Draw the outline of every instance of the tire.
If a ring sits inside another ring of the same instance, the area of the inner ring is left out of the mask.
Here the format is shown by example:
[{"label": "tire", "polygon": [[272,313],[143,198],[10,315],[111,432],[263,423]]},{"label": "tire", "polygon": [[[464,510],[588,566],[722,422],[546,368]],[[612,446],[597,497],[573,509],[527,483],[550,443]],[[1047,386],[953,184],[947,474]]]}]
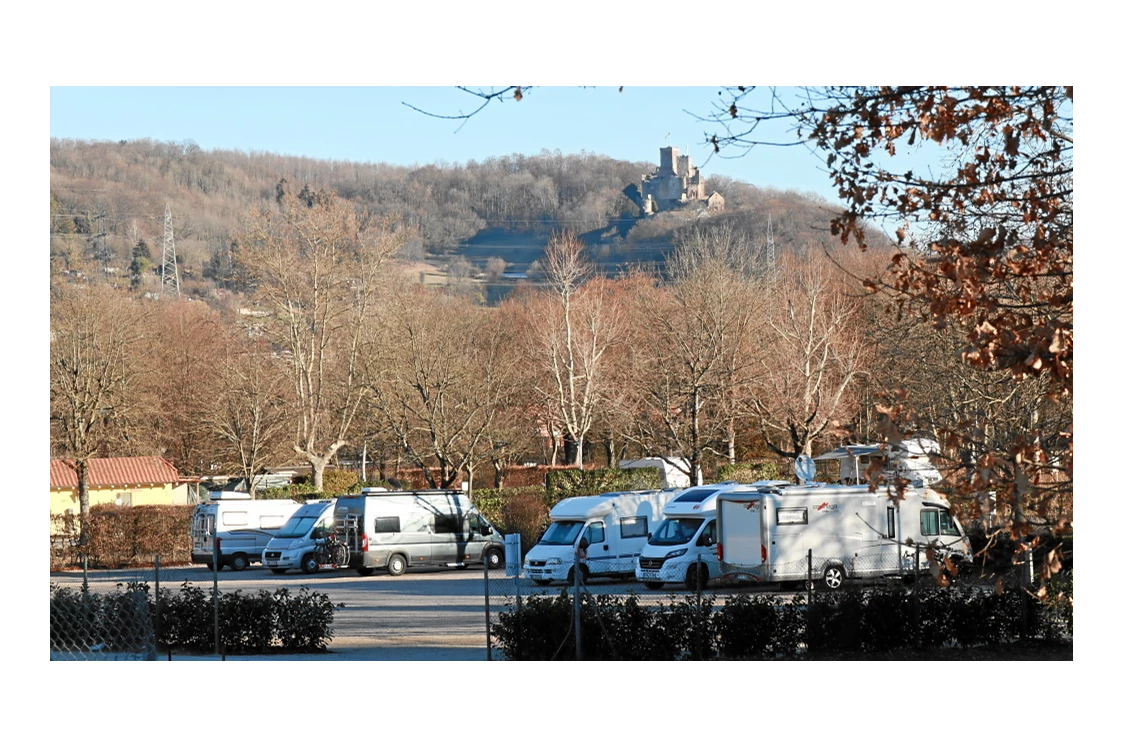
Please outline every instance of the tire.
[{"label": "tire", "polygon": [[496,569],[501,568],[504,564],[504,555],[502,551],[494,546],[484,551],[484,560],[488,569]]},{"label": "tire", "polygon": [[357,573],[361,576],[368,577],[374,574],[375,569],[371,567],[363,567],[361,566],[356,568]]},{"label": "tire", "polygon": [[401,576],[405,571],[407,567],[407,562],[404,556],[400,554],[394,554],[387,560],[387,571],[392,576]]},{"label": "tire", "polygon": [[250,566],[250,562],[245,554],[238,553],[231,558],[229,565],[232,571],[238,572],[245,571]]},{"label": "tire", "polygon": [[271,572],[276,575],[283,575],[286,573],[286,569],[280,568],[274,568],[270,570],[272,571]]},{"label": "tire", "polygon": [[663,588],[665,583],[664,582],[646,581],[643,583],[646,588],[653,590],[658,590]]},{"label": "tire", "polygon": [[836,590],[841,587],[845,578],[845,573],[841,565],[835,564],[831,564],[826,567],[823,576],[823,580],[825,587],[829,590]]},{"label": "tire", "polygon": [[300,567],[302,572],[305,574],[312,574],[318,571],[320,567],[313,553],[308,553],[302,558]]},{"label": "tire", "polygon": [[687,589],[692,591],[700,589],[706,589],[708,582],[708,572],[707,567],[703,564],[695,564],[688,568],[686,579],[686,585]]}]

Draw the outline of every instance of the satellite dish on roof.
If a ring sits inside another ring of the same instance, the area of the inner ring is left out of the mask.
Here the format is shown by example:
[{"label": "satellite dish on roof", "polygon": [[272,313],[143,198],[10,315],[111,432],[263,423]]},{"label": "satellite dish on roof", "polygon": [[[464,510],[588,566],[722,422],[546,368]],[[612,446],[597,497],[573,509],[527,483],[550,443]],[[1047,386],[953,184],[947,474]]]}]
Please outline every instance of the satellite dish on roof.
[{"label": "satellite dish on roof", "polygon": [[794,467],[795,474],[801,483],[808,483],[814,478],[816,471],[815,463],[808,455],[802,454],[795,460]]}]

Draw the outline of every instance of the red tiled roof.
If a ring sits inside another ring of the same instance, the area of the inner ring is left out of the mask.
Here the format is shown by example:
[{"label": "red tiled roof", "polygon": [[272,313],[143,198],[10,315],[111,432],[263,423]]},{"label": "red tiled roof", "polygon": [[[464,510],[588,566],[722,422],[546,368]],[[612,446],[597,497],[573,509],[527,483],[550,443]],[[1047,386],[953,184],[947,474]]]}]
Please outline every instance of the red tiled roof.
[{"label": "red tiled roof", "polygon": [[[91,458],[88,462],[88,483],[89,487],[142,485],[176,483],[184,482],[173,465],[162,458],[154,456],[139,457]],[[51,459],[50,464],[51,488],[76,488],[78,481],[74,470],[64,459]]]}]

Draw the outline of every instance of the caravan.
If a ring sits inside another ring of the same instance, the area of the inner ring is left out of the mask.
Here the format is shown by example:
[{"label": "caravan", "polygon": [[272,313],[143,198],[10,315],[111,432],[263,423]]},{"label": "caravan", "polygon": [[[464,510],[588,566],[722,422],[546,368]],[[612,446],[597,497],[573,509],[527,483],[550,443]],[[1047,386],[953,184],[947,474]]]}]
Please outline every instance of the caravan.
[{"label": "caravan", "polygon": [[214,547],[217,539],[219,548],[217,564],[219,569],[227,565],[234,571],[244,570],[254,561],[260,561],[262,552],[275,533],[302,504],[288,499],[254,500],[247,494],[223,491],[211,493],[208,501],[197,505],[193,513],[191,526],[192,562],[205,564],[209,568],[214,568]]},{"label": "caravan", "polygon": [[822,484],[796,485],[777,483],[739,487],[716,496],[718,555],[722,574],[746,577],[764,582],[822,581],[828,589],[836,589],[846,580],[898,575],[908,577],[930,566],[927,553],[960,569],[968,568],[972,559],[969,541],[946,501],[931,489],[911,487],[895,502],[884,488],[872,493],[870,487]]},{"label": "caravan", "polygon": [[608,576],[626,577],[634,574],[636,557],[647,542],[650,532],[663,517],[664,508],[678,490],[621,492],[563,499],[549,511],[552,522],[538,543],[527,554],[525,560],[526,576],[537,584],[546,585],[555,582],[573,583],[573,567],[575,554],[582,558],[581,568],[583,577]]}]

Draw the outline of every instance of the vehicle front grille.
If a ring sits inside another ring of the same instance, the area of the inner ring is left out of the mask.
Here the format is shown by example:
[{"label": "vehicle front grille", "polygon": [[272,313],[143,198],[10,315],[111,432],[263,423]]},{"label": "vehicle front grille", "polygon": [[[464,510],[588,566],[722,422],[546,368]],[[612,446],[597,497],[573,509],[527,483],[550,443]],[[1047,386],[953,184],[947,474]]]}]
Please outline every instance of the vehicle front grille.
[{"label": "vehicle front grille", "polygon": [[281,553],[278,551],[268,551],[264,554],[266,559],[278,559],[281,557]]},{"label": "vehicle front grille", "polygon": [[545,561],[537,560],[528,561],[528,565],[532,567],[541,567],[545,566]]},{"label": "vehicle front grille", "polygon": [[639,565],[641,569],[647,569],[656,570],[661,569],[664,563],[665,559],[661,558],[649,558],[641,557],[639,561]]}]

